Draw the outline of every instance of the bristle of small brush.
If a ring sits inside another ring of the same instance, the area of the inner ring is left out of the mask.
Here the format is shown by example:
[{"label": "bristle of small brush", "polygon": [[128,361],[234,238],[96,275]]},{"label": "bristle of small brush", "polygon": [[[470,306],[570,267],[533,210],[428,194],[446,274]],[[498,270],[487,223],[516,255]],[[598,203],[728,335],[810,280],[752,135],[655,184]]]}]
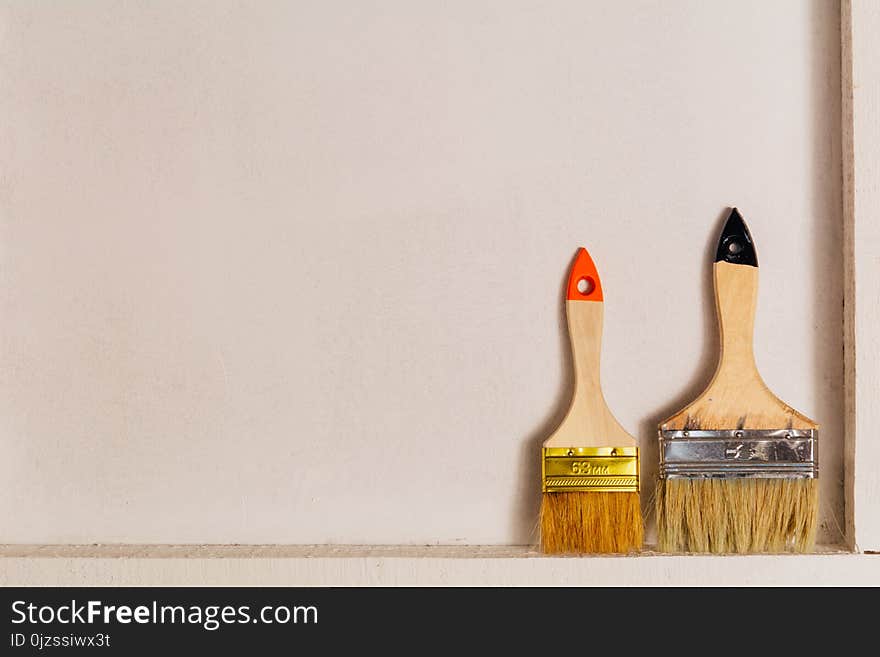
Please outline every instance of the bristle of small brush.
[{"label": "bristle of small brush", "polygon": [[643,526],[638,492],[580,492],[543,493],[540,517],[541,533],[541,548],[543,552],[559,554],[615,553],[626,553],[638,550],[643,546]]},{"label": "bristle of small brush", "polygon": [[815,544],[818,504],[818,479],[753,478],[748,479],[658,479],[656,502],[659,549],[665,552],[756,553],[810,552]]}]

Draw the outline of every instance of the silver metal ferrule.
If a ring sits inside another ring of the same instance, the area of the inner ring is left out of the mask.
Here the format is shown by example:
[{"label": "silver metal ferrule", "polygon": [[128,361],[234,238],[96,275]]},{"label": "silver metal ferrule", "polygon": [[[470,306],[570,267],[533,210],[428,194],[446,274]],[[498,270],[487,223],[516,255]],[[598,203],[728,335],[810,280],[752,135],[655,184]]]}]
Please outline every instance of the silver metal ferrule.
[{"label": "silver metal ferrule", "polygon": [[783,429],[779,430],[672,430],[660,431],[660,465],[659,476],[666,479],[679,478],[786,478],[790,479],[813,478],[818,477],[818,432],[814,430]]}]

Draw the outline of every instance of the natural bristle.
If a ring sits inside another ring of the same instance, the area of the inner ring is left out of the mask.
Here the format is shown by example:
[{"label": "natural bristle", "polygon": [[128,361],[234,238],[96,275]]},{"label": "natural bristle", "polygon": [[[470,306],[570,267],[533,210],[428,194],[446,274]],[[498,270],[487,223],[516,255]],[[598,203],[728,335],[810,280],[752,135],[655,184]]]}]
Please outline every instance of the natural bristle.
[{"label": "natural bristle", "polygon": [[543,493],[540,517],[541,533],[541,550],[546,553],[565,554],[608,553],[625,553],[640,550],[643,540],[643,526],[638,492],[563,492],[559,493]]},{"label": "natural bristle", "polygon": [[756,553],[809,552],[814,548],[817,521],[818,499],[818,479],[783,479],[761,478],[757,479],[662,479],[658,481],[656,501],[659,549],[666,552]]}]

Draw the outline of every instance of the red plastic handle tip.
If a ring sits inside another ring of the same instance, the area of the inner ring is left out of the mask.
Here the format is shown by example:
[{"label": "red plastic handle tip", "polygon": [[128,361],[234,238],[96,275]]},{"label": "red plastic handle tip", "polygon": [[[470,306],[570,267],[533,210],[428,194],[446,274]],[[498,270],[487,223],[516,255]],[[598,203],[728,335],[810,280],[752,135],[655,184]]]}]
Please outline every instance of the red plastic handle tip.
[{"label": "red plastic handle tip", "polygon": [[567,288],[567,299],[582,301],[603,301],[603,295],[601,283],[597,270],[593,261],[587,250],[581,246],[578,252],[571,270]]}]

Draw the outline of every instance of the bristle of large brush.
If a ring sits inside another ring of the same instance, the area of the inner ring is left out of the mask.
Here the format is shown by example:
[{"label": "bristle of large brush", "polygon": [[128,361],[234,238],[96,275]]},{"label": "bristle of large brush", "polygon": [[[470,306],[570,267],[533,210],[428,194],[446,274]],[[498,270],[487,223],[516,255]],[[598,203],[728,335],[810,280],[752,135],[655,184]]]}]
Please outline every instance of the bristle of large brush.
[{"label": "bristle of large brush", "polygon": [[748,479],[658,479],[656,502],[659,549],[666,552],[756,553],[809,552],[814,548],[817,523],[818,499],[818,479],[753,478]]},{"label": "bristle of large brush", "polygon": [[541,548],[544,553],[570,554],[603,553],[625,553],[640,550],[643,540],[643,526],[638,492],[555,492],[543,493],[540,517],[541,533]]}]

